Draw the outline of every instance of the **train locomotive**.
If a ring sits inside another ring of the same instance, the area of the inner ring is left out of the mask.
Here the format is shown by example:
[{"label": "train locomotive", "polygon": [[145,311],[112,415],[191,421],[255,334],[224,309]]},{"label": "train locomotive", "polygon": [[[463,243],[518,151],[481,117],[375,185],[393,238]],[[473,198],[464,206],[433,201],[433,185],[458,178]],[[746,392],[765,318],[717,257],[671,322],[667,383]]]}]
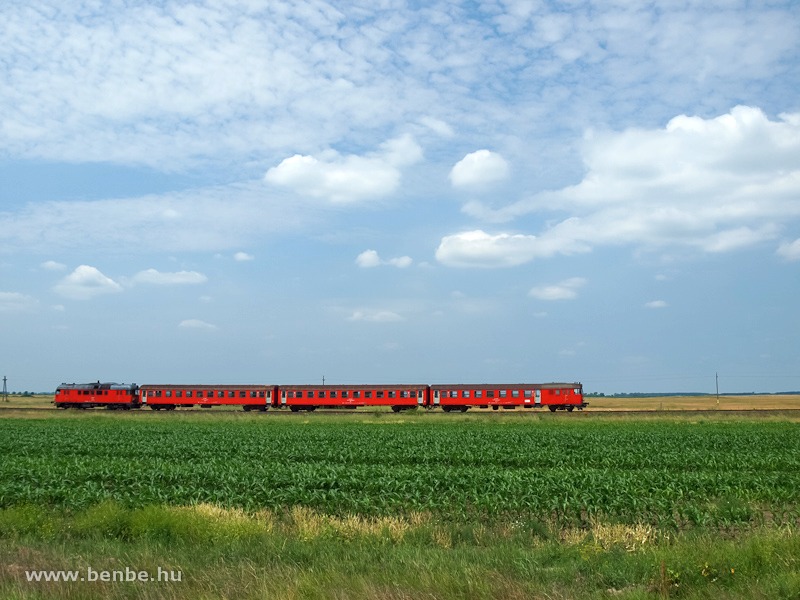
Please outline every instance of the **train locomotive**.
[{"label": "train locomotive", "polygon": [[542,409],[571,411],[586,408],[581,383],[499,384],[419,384],[293,385],[229,384],[222,385],[132,384],[103,383],[99,382],[86,384],[62,383],[56,390],[53,402],[58,409],[76,408],[80,409],[100,407],[123,410],[147,408],[154,410],[174,410],[178,408],[211,408],[217,406],[241,406],[244,411],[265,411],[269,409],[288,409],[294,412],[315,410],[321,408],[391,407],[394,412],[417,408],[441,409],[445,412],[464,412],[471,408],[495,409]]}]

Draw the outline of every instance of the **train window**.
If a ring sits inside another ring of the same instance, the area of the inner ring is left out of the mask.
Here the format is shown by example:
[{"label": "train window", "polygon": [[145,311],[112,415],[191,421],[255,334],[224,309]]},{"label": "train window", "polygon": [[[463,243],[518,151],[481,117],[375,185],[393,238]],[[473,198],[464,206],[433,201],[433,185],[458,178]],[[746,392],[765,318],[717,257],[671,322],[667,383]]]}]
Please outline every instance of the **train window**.
[{"label": "train window", "polygon": [[372,392],[371,390],[367,390],[366,392],[365,390],[365,398],[371,398],[372,396]]},{"label": "train window", "polygon": [[321,390],[319,390],[317,396],[319,398],[325,398],[325,391]]},{"label": "train window", "polygon": [[487,397],[490,398],[494,398],[494,390],[487,390]]},{"label": "train window", "polygon": [[271,398],[271,393],[270,391],[266,391],[266,394],[265,391],[259,391],[259,397],[264,397]]},{"label": "train window", "polygon": [[171,390],[167,390],[165,396],[168,397],[172,397],[172,392]]},{"label": "train window", "polygon": [[524,397],[526,398],[530,398],[532,395],[532,391],[530,390],[524,390]]},{"label": "train window", "polygon": [[353,398],[359,398],[360,396],[360,391],[356,390],[354,391],[353,392]]},{"label": "train window", "polygon": [[379,398],[383,398],[384,394],[384,392],[382,391],[377,391],[376,393],[376,397]]},{"label": "train window", "polygon": [[187,390],[186,393],[186,397],[188,398],[192,398],[193,396],[193,391],[191,390]]},{"label": "train window", "polygon": [[335,390],[331,390],[329,393],[329,397],[332,398],[336,398],[337,396],[337,391]]},{"label": "train window", "polygon": [[557,389],[556,391],[555,389],[555,395],[560,395],[561,390]]},{"label": "train window", "polygon": [[398,396],[394,390],[390,390],[389,392],[388,390],[388,397],[390,398],[394,398]]},{"label": "train window", "polygon": [[475,397],[478,398],[482,398],[483,396],[483,391],[481,390],[476,390],[475,393]]},{"label": "train window", "polygon": [[520,394],[519,390],[512,390],[512,397],[517,398],[521,397],[520,396]]},{"label": "train window", "polygon": [[470,390],[463,390],[462,395],[463,398],[470,398]]},{"label": "train window", "polygon": [[242,390],[240,391],[239,392],[239,397],[241,398],[245,398],[246,396],[246,391]]},{"label": "train window", "polygon": [[224,398],[224,391],[220,390],[218,390],[217,393],[217,398]]},{"label": "train window", "polygon": [[577,387],[575,390],[574,388],[574,393],[576,394],[580,394],[580,391]]},{"label": "train window", "polygon": [[507,397],[507,390],[500,390],[499,393],[499,397],[503,398]]},{"label": "train window", "polygon": [[347,398],[348,396],[348,391],[343,389],[341,397],[343,398]]},{"label": "train window", "polygon": [[453,398],[457,398],[458,396],[458,392],[455,390],[454,390],[450,392],[450,397]]},{"label": "train window", "polygon": [[182,397],[182,391],[176,391],[175,394],[176,397]]}]

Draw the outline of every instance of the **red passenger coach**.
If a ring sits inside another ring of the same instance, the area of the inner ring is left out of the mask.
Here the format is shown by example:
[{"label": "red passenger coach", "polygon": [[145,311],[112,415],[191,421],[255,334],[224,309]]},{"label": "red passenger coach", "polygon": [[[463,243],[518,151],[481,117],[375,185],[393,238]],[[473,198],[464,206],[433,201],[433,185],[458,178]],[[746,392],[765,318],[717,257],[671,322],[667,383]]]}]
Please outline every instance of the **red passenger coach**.
[{"label": "red passenger coach", "polygon": [[575,407],[582,409],[587,405],[583,400],[582,383],[548,383],[546,384],[468,384],[434,385],[430,386],[430,402],[432,407],[440,406],[445,412],[456,411],[464,412],[471,407],[498,409],[502,407],[506,409],[513,409],[517,407],[530,408],[548,407],[551,411],[562,410],[572,411]]},{"label": "red passenger coach", "polygon": [[280,396],[278,406],[290,408],[294,412],[301,410],[312,411],[319,407],[330,408],[354,408],[362,406],[391,406],[394,412],[427,405],[428,385],[365,385],[360,385],[282,385],[279,389]]},{"label": "red passenger coach", "polygon": [[259,385],[190,385],[168,384],[162,385],[149,384],[140,386],[140,390],[142,406],[147,406],[154,410],[173,410],[178,407],[192,407],[196,405],[205,408],[210,408],[214,406],[229,405],[242,406],[245,411],[256,410],[265,411],[271,406],[276,395],[277,386]]},{"label": "red passenger coach", "polygon": [[98,383],[70,384],[62,383],[56,390],[53,402],[57,408],[82,408],[105,407],[109,409],[115,409],[128,410],[132,408],[138,408],[140,404],[136,384]]}]

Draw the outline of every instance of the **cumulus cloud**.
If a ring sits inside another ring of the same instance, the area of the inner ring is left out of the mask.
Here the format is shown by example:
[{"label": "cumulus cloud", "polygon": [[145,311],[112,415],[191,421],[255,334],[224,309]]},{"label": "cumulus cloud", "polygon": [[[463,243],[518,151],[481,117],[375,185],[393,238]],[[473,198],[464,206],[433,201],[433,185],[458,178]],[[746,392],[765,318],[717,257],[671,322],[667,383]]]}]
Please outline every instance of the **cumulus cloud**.
[{"label": "cumulus cloud", "polygon": [[234,253],[234,260],[240,262],[250,261],[254,260],[254,256],[249,254],[242,251]]},{"label": "cumulus cloud", "polygon": [[456,187],[470,186],[494,182],[507,178],[509,169],[508,164],[501,155],[485,149],[481,149],[467,155],[452,167],[449,176],[452,185]]},{"label": "cumulus cloud", "polygon": [[407,256],[397,257],[385,260],[380,257],[377,251],[373,250],[366,250],[357,256],[355,261],[358,266],[362,268],[372,268],[384,265],[394,266],[398,268],[407,268],[413,263],[413,259]]},{"label": "cumulus cloud", "polygon": [[187,329],[206,330],[208,331],[217,329],[218,328],[214,325],[199,319],[186,319],[179,323],[178,327]]},{"label": "cumulus cloud", "polygon": [[572,247],[617,244],[649,246],[685,245],[709,252],[727,252],[776,239],[784,220],[800,217],[800,114],[782,114],[773,122],[758,108],[738,106],[726,114],[708,119],[681,115],[671,119],[663,129],[630,129],[620,132],[589,132],[584,140],[583,157],[587,172],[580,184],[541,194],[494,211],[473,201],[469,211],[497,221],[507,221],[528,213],[549,209],[570,211],[573,215],[540,234],[541,239]]},{"label": "cumulus cloud", "polygon": [[585,278],[576,277],[561,281],[559,283],[534,287],[529,292],[529,296],[541,300],[551,301],[562,300],[569,300],[577,298],[578,290],[586,284]]},{"label": "cumulus cloud", "polygon": [[382,309],[359,309],[352,312],[352,313],[347,320],[354,321],[377,322],[394,322],[403,320],[402,316],[393,311]]},{"label": "cumulus cloud", "polygon": [[128,281],[132,284],[173,285],[198,284],[207,282],[207,277],[203,274],[193,271],[165,272],[161,272],[151,268],[137,273]]},{"label": "cumulus cloud", "polygon": [[105,275],[95,267],[85,265],[81,265],[52,288],[56,293],[64,297],[76,300],[86,300],[101,295],[122,292],[122,286],[118,283]]},{"label": "cumulus cloud", "polygon": [[422,150],[412,137],[407,135],[384,143],[379,152],[365,155],[341,155],[332,149],[315,156],[297,154],[282,161],[275,167],[269,168],[264,179],[271,184],[292,189],[297,193],[315,198],[323,198],[334,204],[348,204],[386,196],[396,191],[401,179],[401,167],[413,164],[422,158]]},{"label": "cumulus cloud", "polygon": [[38,302],[36,299],[30,296],[15,292],[0,292],[0,312],[18,312],[28,310],[37,306]]},{"label": "cumulus cloud", "polygon": [[459,267],[511,267],[521,265],[537,258],[550,256],[558,252],[569,253],[569,248],[560,246],[551,239],[542,239],[532,235],[503,233],[490,234],[482,230],[473,230],[443,237],[435,253],[437,260],[446,266]]},{"label": "cumulus cloud", "polygon": [[781,244],[778,249],[777,253],[786,260],[792,261],[796,261],[800,260],[800,238],[794,241]]}]

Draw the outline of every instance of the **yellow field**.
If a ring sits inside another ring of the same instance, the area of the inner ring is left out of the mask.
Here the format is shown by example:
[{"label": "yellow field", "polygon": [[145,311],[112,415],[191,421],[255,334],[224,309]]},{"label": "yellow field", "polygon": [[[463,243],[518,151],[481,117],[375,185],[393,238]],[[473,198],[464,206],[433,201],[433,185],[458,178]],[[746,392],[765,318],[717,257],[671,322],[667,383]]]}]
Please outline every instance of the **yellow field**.
[{"label": "yellow field", "polygon": [[716,396],[675,396],[651,398],[587,398],[589,405],[588,410],[596,411],[609,410],[720,410],[777,410],[800,409],[800,395],[748,395],[746,396],[720,396],[718,402]]}]

